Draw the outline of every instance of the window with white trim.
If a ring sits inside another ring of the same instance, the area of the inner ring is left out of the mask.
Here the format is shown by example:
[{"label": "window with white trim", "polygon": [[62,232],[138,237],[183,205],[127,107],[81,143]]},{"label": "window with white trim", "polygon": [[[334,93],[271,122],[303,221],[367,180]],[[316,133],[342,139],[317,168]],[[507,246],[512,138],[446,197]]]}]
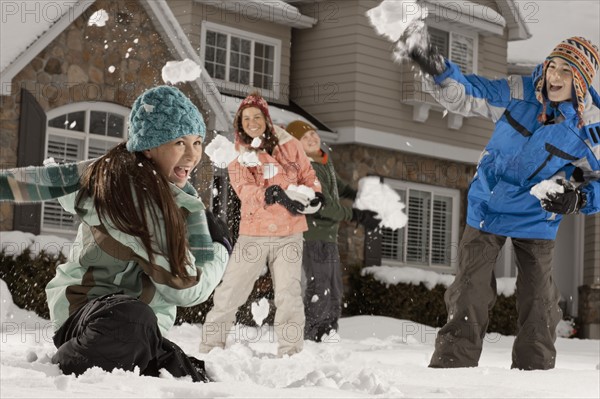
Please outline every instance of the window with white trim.
[{"label": "window with white trim", "polygon": [[205,21],[202,25],[201,34],[201,57],[204,61],[204,67],[207,73],[216,81],[228,89],[247,93],[249,88],[256,88],[269,95],[278,98],[278,91],[276,84],[279,77],[280,65],[281,43],[279,39],[268,37]]},{"label": "window with white trim", "polygon": [[[127,120],[129,109],[112,103],[82,102],[61,107],[48,113],[48,118],[45,148],[45,158],[52,158],[59,163],[75,162],[98,157],[103,155],[110,149],[126,139]],[[74,217],[63,209],[57,201],[47,201],[42,204],[42,212],[41,231],[45,233],[69,233],[75,231],[78,223]]]},{"label": "window with white trim", "polygon": [[476,73],[475,57],[476,47],[476,37],[467,34],[454,31],[447,31],[429,26],[428,28],[432,43],[437,46],[442,55],[456,64],[460,66],[462,72],[466,74]]},{"label": "window with white trim", "polygon": [[406,207],[404,210],[409,219],[406,226],[398,230],[382,229],[382,263],[387,264],[431,268],[442,271],[450,271],[455,268],[458,238],[458,223],[460,194],[459,190],[386,179],[385,182],[397,191]]}]

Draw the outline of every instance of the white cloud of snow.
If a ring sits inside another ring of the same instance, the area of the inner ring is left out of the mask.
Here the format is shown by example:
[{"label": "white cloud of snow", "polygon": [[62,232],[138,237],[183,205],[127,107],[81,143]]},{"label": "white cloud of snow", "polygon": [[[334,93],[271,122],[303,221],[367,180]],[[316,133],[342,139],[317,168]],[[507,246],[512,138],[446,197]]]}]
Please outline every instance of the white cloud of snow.
[{"label": "white cloud of snow", "polygon": [[401,201],[399,194],[387,184],[380,182],[379,177],[373,176],[369,176],[360,179],[358,183],[358,192],[353,206],[358,209],[365,209],[373,211],[378,214],[378,218],[382,219],[380,225],[395,230],[403,227],[407,224],[408,219],[403,210],[405,206]]},{"label": "white cloud of snow", "polygon": [[162,67],[162,78],[165,83],[175,84],[177,83],[191,81],[198,79],[201,73],[201,68],[193,61],[189,59],[186,59],[182,61],[169,61]]}]

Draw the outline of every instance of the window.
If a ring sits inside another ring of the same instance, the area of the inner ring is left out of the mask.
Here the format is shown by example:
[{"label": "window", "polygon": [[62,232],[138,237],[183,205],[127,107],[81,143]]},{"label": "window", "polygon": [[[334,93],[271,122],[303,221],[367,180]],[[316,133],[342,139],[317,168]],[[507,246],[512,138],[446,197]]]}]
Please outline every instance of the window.
[{"label": "window", "polygon": [[453,31],[446,31],[429,26],[428,28],[431,38],[432,43],[437,46],[443,56],[460,66],[462,72],[466,74],[476,73],[475,55],[476,53],[476,41],[475,37]]},{"label": "window", "polygon": [[[57,163],[74,162],[99,157],[126,138],[126,120],[130,109],[113,104],[105,103],[85,103],[73,104],[51,111],[48,115],[48,123],[45,147],[45,158],[53,157]],[[73,215],[65,212],[57,201],[43,202],[41,230],[45,233],[70,233],[76,230],[77,222]]]},{"label": "window", "polygon": [[204,61],[204,68],[212,78],[228,89],[247,93],[249,88],[258,88],[277,98],[278,94],[275,84],[279,74],[280,64],[281,42],[275,39],[208,22],[204,22],[202,26],[202,47],[201,56]]},{"label": "window", "polygon": [[386,264],[432,268],[443,271],[449,271],[455,267],[458,237],[459,190],[457,190],[386,179],[386,183],[396,190],[401,197],[402,202],[406,205],[405,211],[408,217],[408,224],[403,228],[398,230],[382,229],[382,261]]}]

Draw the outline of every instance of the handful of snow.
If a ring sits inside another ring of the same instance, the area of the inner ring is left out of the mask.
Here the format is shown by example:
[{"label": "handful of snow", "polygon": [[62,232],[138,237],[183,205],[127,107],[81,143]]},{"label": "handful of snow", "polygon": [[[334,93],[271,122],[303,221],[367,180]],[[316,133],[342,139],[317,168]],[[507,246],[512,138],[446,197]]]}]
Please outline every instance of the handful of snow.
[{"label": "handful of snow", "polygon": [[301,213],[306,214],[313,214],[317,212],[320,208],[320,204],[316,206],[311,206],[310,203],[315,197],[315,192],[309,187],[302,185],[297,186],[292,184],[285,190],[286,194],[290,199],[298,201],[303,204],[305,208]]},{"label": "handful of snow", "polygon": [[384,36],[393,42],[397,42],[412,23],[424,20],[428,14],[427,8],[422,6],[415,0],[384,0],[380,5],[367,11],[366,14],[371,24],[379,35]]},{"label": "handful of snow", "polygon": [[563,193],[564,191],[564,186],[555,180],[544,180],[532,187],[529,193],[534,196],[539,200],[548,199],[548,194]]},{"label": "handful of snow", "polygon": [[416,0],[384,0],[380,5],[367,11],[366,14],[371,24],[379,35],[382,35],[392,42],[396,43],[394,55],[398,62],[406,58],[412,49],[420,47],[424,49],[427,48],[429,40],[424,21],[428,14],[428,9]]},{"label": "handful of snow", "polygon": [[201,73],[201,68],[196,63],[189,59],[186,59],[182,61],[168,61],[162,69],[162,78],[164,82],[173,84],[181,82],[197,80]]},{"label": "handful of snow", "polygon": [[399,194],[385,183],[381,183],[379,177],[365,177],[359,180],[357,196],[353,206],[358,209],[364,209],[374,211],[381,220],[380,226],[386,227],[394,230],[404,227],[409,219],[403,211],[405,206],[401,201]]},{"label": "handful of snow", "polygon": [[219,168],[225,168],[234,160],[240,155],[235,149],[235,145],[225,137],[221,135],[217,135],[205,148],[205,152],[209,157],[214,165]]}]

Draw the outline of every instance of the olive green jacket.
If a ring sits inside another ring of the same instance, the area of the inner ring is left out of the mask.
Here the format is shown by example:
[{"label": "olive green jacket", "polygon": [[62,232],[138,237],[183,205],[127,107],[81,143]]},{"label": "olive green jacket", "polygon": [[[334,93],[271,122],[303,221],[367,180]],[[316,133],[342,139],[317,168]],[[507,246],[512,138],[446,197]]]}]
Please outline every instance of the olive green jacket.
[{"label": "olive green jacket", "polygon": [[311,159],[311,164],[322,186],[322,192],[325,198],[325,205],[315,214],[307,216],[308,231],[303,234],[306,241],[314,241],[337,242],[339,223],[342,221],[350,221],[352,218],[352,208],[341,204],[339,199],[346,199],[355,200],[357,192],[342,180],[338,176],[330,159],[328,158],[325,164]]}]

